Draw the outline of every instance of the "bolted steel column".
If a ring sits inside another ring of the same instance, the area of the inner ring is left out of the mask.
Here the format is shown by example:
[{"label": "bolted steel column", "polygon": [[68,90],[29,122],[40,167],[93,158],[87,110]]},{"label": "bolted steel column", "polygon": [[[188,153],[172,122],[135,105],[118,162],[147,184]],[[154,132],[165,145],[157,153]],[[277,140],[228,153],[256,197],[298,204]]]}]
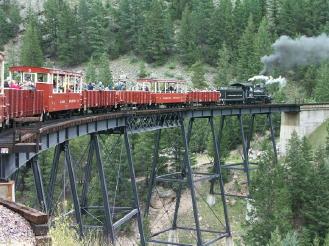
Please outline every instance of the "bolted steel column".
[{"label": "bolted steel column", "polygon": [[249,164],[248,152],[247,148],[247,144],[244,131],[242,115],[238,115],[238,118],[240,126],[240,131],[242,140],[243,154],[243,158],[244,172],[246,173],[248,186],[249,188],[250,182]]},{"label": "bolted steel column", "polygon": [[249,154],[250,147],[250,143],[252,139],[254,128],[255,114],[252,114],[250,123],[249,128],[249,135],[247,141],[247,150]]},{"label": "bolted steel column", "polygon": [[272,113],[269,113],[268,116],[268,120],[270,128],[271,134],[271,138],[273,149],[275,161],[276,164],[278,159],[277,156],[277,151],[275,137],[275,131],[273,125],[272,117]]},{"label": "bolted steel column", "polygon": [[15,184],[15,192],[18,186],[19,188],[20,183],[19,185],[19,170],[18,168],[14,174],[13,174],[11,179],[14,180]]},{"label": "bolted steel column", "polygon": [[156,178],[158,167],[159,154],[159,150],[161,134],[161,129],[160,129],[156,131],[155,136],[155,142],[153,154],[153,160],[152,167],[150,175],[150,179],[148,189],[147,199],[146,204],[144,216],[147,216],[149,213],[149,209],[151,201],[153,188],[156,184],[155,180]]},{"label": "bolted steel column", "polygon": [[92,136],[90,139],[88,155],[86,164],[84,168],[84,176],[82,193],[81,202],[81,207],[83,208],[82,213],[84,214],[87,209],[88,203],[87,196],[89,188],[89,184],[91,179],[92,165],[94,150],[94,142]]},{"label": "bolted steel column", "polygon": [[113,228],[112,218],[110,209],[110,205],[108,192],[106,180],[105,176],[103,163],[102,161],[99,143],[98,137],[96,134],[92,134],[91,137],[91,143],[92,141],[95,149],[96,157],[96,164],[97,164],[100,181],[102,192],[103,197],[103,201],[105,216],[104,231],[108,240],[109,238],[114,246],[115,244],[115,236]]},{"label": "bolted steel column", "polygon": [[42,176],[38,159],[38,156],[36,156],[31,159],[31,163],[33,174],[36,190],[37,196],[40,206],[45,213],[47,213],[47,204],[44,189],[42,178]]},{"label": "bolted steel column", "polygon": [[[222,202],[224,211],[225,225],[225,229],[228,234],[229,238],[231,236],[231,232],[229,220],[227,207],[226,200],[224,185],[222,173],[221,171],[219,150],[218,143],[218,139],[216,136],[215,130],[213,117],[210,117],[209,120],[211,128],[212,136],[214,151],[214,163],[215,171],[219,176],[219,180],[221,195]],[[214,181],[212,184],[214,185]]]},{"label": "bolted steel column", "polygon": [[[225,115],[223,115],[222,117],[221,115],[220,122],[220,126],[218,136],[217,146],[218,154],[218,159],[220,167],[221,165],[221,142],[223,130],[225,123]],[[210,186],[210,194],[214,194],[214,189],[215,181],[211,180],[210,183],[211,183]]]},{"label": "bolted steel column", "polygon": [[[180,181],[178,189],[176,193],[176,199],[175,210],[173,219],[173,223],[172,225],[173,229],[176,229],[177,226],[178,212],[180,204],[181,194],[183,186],[183,183],[181,182]],[[194,121],[194,117],[189,120],[189,123],[187,137],[188,145],[190,142],[190,141],[193,125]],[[184,154],[183,160],[181,164],[181,177],[183,180],[186,176],[186,163],[185,156]]]},{"label": "bolted steel column", "polygon": [[134,208],[137,209],[137,220],[140,237],[140,242],[142,246],[146,245],[145,242],[145,238],[141,213],[140,209],[138,193],[138,189],[137,189],[135,173],[133,160],[132,157],[131,146],[129,140],[128,132],[128,128],[124,126],[124,135],[126,150],[128,162],[128,164],[130,172],[131,185],[133,193],[134,203]]},{"label": "bolted steel column", "polygon": [[48,210],[49,214],[52,214],[53,210],[53,197],[55,186],[57,175],[58,168],[59,164],[60,155],[63,149],[63,145],[61,144],[60,144],[55,147],[55,148],[53,160],[48,187],[47,194],[47,202]]},{"label": "bolted steel column", "polygon": [[180,120],[181,126],[181,132],[185,151],[184,152],[184,158],[187,171],[187,178],[188,184],[191,190],[191,194],[193,211],[196,228],[197,240],[197,245],[200,246],[202,245],[202,237],[200,227],[199,216],[197,204],[196,195],[192,170],[191,165],[189,153],[189,147],[187,135],[185,131],[184,121],[182,117]]},{"label": "bolted steel column", "polygon": [[83,235],[82,221],[81,214],[81,209],[80,205],[77,191],[76,182],[73,164],[72,165],[72,160],[68,141],[64,142],[65,162],[68,172],[72,197],[74,205],[75,215],[77,223],[79,227],[79,233],[82,238]]}]

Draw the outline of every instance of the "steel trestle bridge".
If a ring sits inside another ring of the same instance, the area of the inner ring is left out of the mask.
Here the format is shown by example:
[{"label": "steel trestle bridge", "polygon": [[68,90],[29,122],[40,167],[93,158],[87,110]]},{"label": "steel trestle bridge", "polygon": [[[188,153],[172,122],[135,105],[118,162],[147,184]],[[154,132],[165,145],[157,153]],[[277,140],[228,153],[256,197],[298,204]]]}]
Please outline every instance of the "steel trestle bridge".
[{"label": "steel trestle bridge", "polygon": [[[26,165],[31,166],[33,173],[38,201],[41,209],[51,215],[54,208],[53,196],[59,165],[60,155],[64,154],[64,161],[67,169],[74,209],[74,214],[80,235],[84,235],[84,229],[88,226],[83,224],[83,215],[91,209],[88,205],[88,194],[92,171],[94,156],[102,195],[103,204],[99,207],[104,213],[103,229],[105,237],[111,243],[116,244],[116,229],[136,217],[138,227],[140,244],[144,246],[148,243],[174,245],[210,245],[221,239],[231,237],[231,232],[226,201],[226,196],[236,196],[238,195],[225,193],[222,170],[227,169],[241,170],[245,173],[248,186],[251,181],[249,172],[252,168],[249,159],[250,142],[252,138],[255,118],[258,115],[267,115],[267,126],[270,131],[273,149],[276,158],[276,147],[272,117],[272,113],[291,112],[300,112],[300,105],[294,104],[256,104],[249,105],[212,106],[121,111],[102,114],[75,116],[69,119],[56,120],[42,123],[33,122],[34,119],[25,119],[32,124],[26,125],[21,121],[14,122],[14,127],[3,131],[0,135],[0,178],[4,180],[15,179],[20,168]],[[99,139],[100,135],[110,135],[113,134],[123,134],[129,170],[132,195],[132,203],[130,207],[116,207],[110,204],[109,194],[106,177],[104,173],[104,161],[101,154]],[[152,193],[157,182],[178,183],[174,216],[170,227],[145,238],[143,224],[143,216],[148,217]],[[146,203],[145,211],[142,215],[137,189],[133,158],[130,140],[130,134],[155,131],[154,140],[153,159]],[[199,119],[208,119],[214,148],[213,161],[213,171],[209,173],[197,173],[192,170],[190,157],[189,144],[194,122]],[[163,175],[157,175],[159,152],[159,146],[161,135],[161,130],[167,128],[179,128],[184,150],[184,154],[180,172],[170,173]],[[221,197],[223,208],[224,220],[223,227],[216,230],[201,228],[197,203],[197,197],[194,182],[211,181],[210,193]],[[225,120],[229,117],[238,117],[243,150],[242,163],[225,164],[221,162],[221,143],[222,131],[225,126]],[[79,195],[69,142],[73,139],[85,135],[90,136],[87,160],[84,170],[84,176],[82,194]],[[178,214],[183,187],[187,187],[191,194],[194,226],[184,227],[178,224]],[[42,166],[39,165],[38,154],[51,148],[55,148],[50,178],[47,191],[45,190],[41,173]],[[186,244],[170,242],[161,239],[161,234],[173,230],[183,230],[195,233],[195,244]],[[112,215],[117,212],[124,213],[123,217],[115,221]],[[203,237],[203,233],[210,233],[214,237],[206,242]],[[215,127],[215,119],[220,116],[220,125]],[[248,114],[247,128],[244,120]]]}]

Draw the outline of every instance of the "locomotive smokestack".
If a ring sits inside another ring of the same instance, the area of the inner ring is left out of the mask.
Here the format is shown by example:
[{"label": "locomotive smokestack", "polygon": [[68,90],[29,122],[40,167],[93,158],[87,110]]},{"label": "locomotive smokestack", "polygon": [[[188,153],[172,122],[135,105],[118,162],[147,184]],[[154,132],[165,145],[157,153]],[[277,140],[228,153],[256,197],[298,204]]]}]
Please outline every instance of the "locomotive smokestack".
[{"label": "locomotive smokestack", "polygon": [[287,36],[282,36],[278,39],[275,42],[272,46],[274,51],[271,55],[262,57],[261,60],[264,65],[264,68],[261,74],[265,74],[270,72],[273,68],[277,67],[284,71],[295,68],[295,67],[321,63],[322,62],[329,59],[329,36],[325,34],[321,34],[320,36],[316,37],[310,37],[302,36],[298,38],[294,39]]}]

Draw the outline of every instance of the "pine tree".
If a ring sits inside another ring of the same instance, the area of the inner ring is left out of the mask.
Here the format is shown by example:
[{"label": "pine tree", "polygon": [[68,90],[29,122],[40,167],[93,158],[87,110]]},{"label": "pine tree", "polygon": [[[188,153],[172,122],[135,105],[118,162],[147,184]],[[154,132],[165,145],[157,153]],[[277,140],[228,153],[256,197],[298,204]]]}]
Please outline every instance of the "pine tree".
[{"label": "pine tree", "polygon": [[139,72],[138,74],[139,78],[146,78],[149,74],[146,70],[145,63],[143,62],[141,62],[139,68]]},{"label": "pine tree", "polygon": [[64,0],[46,0],[44,4],[44,16],[45,20],[44,20],[42,28],[43,32],[43,36],[45,36],[45,39],[43,41],[43,47],[45,51],[45,53],[49,54],[51,57],[55,57],[56,58],[58,54],[58,32],[60,27],[59,26],[59,16],[63,9]]},{"label": "pine tree", "polygon": [[91,51],[91,55],[95,57],[95,58],[99,58],[105,51],[105,35],[106,31],[105,27],[104,8],[101,0],[92,0],[90,3],[90,18],[87,23],[87,28],[86,32],[89,38],[89,43],[88,41]]},{"label": "pine tree", "polygon": [[193,64],[191,68],[192,72],[192,83],[194,88],[199,89],[206,89],[207,85],[206,81],[204,76],[205,74],[203,66],[203,64],[199,61],[194,64]]},{"label": "pine tree", "polygon": [[317,102],[328,102],[329,100],[329,82],[328,84],[329,78],[329,63],[328,63],[321,65],[321,66],[318,71],[316,78],[315,94],[315,98]]},{"label": "pine tree", "polygon": [[255,26],[259,26],[262,20],[266,13],[266,7],[265,0],[245,0],[241,3],[243,4],[245,18],[249,19],[251,15],[253,17],[253,21]]},{"label": "pine tree", "polygon": [[117,22],[119,26],[119,33],[118,37],[120,41],[119,46],[120,52],[125,53],[133,50],[136,54],[140,54],[139,48],[141,35],[142,35],[142,31],[144,23],[144,14],[143,3],[138,0],[124,0],[119,2],[119,7],[117,13]]},{"label": "pine tree", "polygon": [[108,56],[105,54],[103,54],[100,59],[98,73],[97,80],[102,82],[105,86],[110,86],[108,87],[113,88],[113,79],[111,71],[109,67],[109,63]]},{"label": "pine tree", "polygon": [[21,21],[21,19],[19,13],[19,9],[15,2],[10,2],[8,3],[3,3],[0,7],[0,27],[1,25],[0,32],[0,49],[2,49],[2,46],[6,44],[9,40],[11,38],[15,37],[15,36],[19,30],[19,25]]},{"label": "pine tree", "polygon": [[267,7],[266,5],[267,11],[267,17],[269,21],[269,26],[271,33],[275,33],[276,35],[279,21],[279,16],[278,18],[279,12],[279,0],[267,0]]},{"label": "pine tree", "polygon": [[[78,20],[76,14],[72,11],[68,5],[63,5],[63,11],[57,16],[59,17],[58,22],[59,27],[58,34],[58,38],[57,45],[58,43],[57,51],[58,57],[62,64],[67,65],[74,65],[78,64],[84,60],[83,47],[80,37]],[[81,52],[77,52],[78,49]]]},{"label": "pine tree", "polygon": [[87,29],[88,27],[88,22],[91,17],[90,12],[89,6],[88,5],[87,0],[80,0],[79,3],[77,13],[77,20],[79,24],[78,29],[79,33],[80,31],[79,38],[80,38],[79,42],[81,45],[80,56],[82,56],[80,60],[85,61],[87,57],[91,56],[91,49],[89,45],[89,38]]},{"label": "pine tree", "polygon": [[304,77],[301,82],[301,83],[305,89],[306,94],[308,98],[310,98],[314,96],[314,90],[317,82],[316,75],[317,77],[318,67],[317,65],[311,65],[305,68],[306,70]]},{"label": "pine tree", "polygon": [[232,60],[230,51],[227,47],[225,42],[220,50],[219,49],[218,56],[218,61],[217,65],[218,65],[216,78],[215,79],[215,85],[218,87],[228,85],[229,83],[233,78],[233,74],[231,60]]},{"label": "pine tree", "polygon": [[271,238],[267,246],[296,246],[300,245],[299,242],[297,235],[297,233],[293,232],[294,233],[290,232],[285,235],[285,237],[282,237],[280,232],[277,227],[277,229],[271,234]]},{"label": "pine tree", "polygon": [[279,35],[283,35],[294,36],[301,33],[304,34],[311,34],[306,32],[307,29],[309,29],[309,25],[306,12],[305,5],[306,1],[298,1],[282,0],[280,1],[280,5],[278,28],[278,33]]},{"label": "pine tree", "polygon": [[153,0],[150,9],[146,14],[144,27],[143,32],[141,39],[141,44],[143,55],[148,62],[155,62],[158,64],[163,64],[165,61],[167,56],[170,49],[171,41],[169,44],[168,34],[173,32],[169,30],[173,28],[166,25],[166,20],[167,16],[164,10],[163,3],[158,0]]},{"label": "pine tree", "polygon": [[[282,235],[286,235],[292,228],[290,223],[291,219],[290,194],[284,178],[285,171],[282,165],[278,165],[274,162],[273,153],[269,145],[266,145],[260,158],[257,170],[250,189],[250,193],[253,199],[249,200],[252,207],[251,211],[248,213],[249,219],[247,224],[249,228],[245,237],[246,245],[268,245],[272,237],[272,240],[277,241],[275,238],[282,238]],[[276,230],[278,231],[274,235],[270,235]],[[269,244],[270,245],[277,245],[275,244]]]},{"label": "pine tree", "polygon": [[173,19],[173,20],[177,20],[181,19],[182,15],[183,12],[186,7],[189,3],[191,1],[187,0],[170,0],[170,8],[169,6],[170,13]]},{"label": "pine tree", "polygon": [[271,49],[272,42],[268,24],[267,19],[264,17],[260,25],[256,34],[254,43],[255,61],[257,62],[255,65],[255,71],[259,71],[263,68],[263,64],[261,62],[261,58],[265,55],[267,55],[271,53],[272,47]]},{"label": "pine tree", "polygon": [[86,69],[85,78],[87,83],[92,83],[96,82],[96,67],[93,59],[92,57],[88,64]]},{"label": "pine tree", "polygon": [[199,59],[201,58],[205,62],[211,63],[211,59],[212,55],[211,43],[209,37],[210,37],[211,17],[214,10],[214,5],[213,0],[205,0],[201,1],[197,0],[192,0],[192,7],[191,18],[192,28],[190,31],[194,33],[195,40],[197,45],[200,49],[198,51],[200,55]]},{"label": "pine tree", "polygon": [[195,40],[195,36],[193,32],[191,17],[191,13],[188,7],[186,7],[182,15],[180,30],[178,34],[177,41],[177,43],[180,59],[183,64],[190,65],[195,63],[198,58],[197,46]]},{"label": "pine tree", "polygon": [[291,137],[285,160],[285,164],[287,171],[286,173],[288,182],[288,188],[291,198],[291,203],[293,214],[293,225],[296,227],[301,226],[303,222],[303,218],[302,211],[304,209],[306,198],[306,192],[309,185],[309,178],[312,158],[311,149],[307,140],[306,139],[300,140],[296,132],[294,132]]},{"label": "pine tree", "polygon": [[31,15],[30,15],[28,19],[29,19],[26,31],[23,38],[20,57],[20,61],[21,65],[32,66],[42,66],[43,62],[43,55],[39,38],[39,33],[37,27],[37,21],[35,16]]},{"label": "pine tree", "polygon": [[210,26],[209,41],[211,43],[211,47],[212,51],[210,55],[212,56],[212,63],[216,63],[216,56],[219,49],[222,48],[223,43],[226,43],[230,49],[233,39],[233,6],[231,0],[223,0],[219,2],[219,6],[215,8],[214,12],[212,13]]},{"label": "pine tree", "polygon": [[314,157],[315,162],[312,166],[312,170],[309,177],[308,181],[308,186],[305,192],[306,194],[304,205],[302,209],[302,214],[304,217],[304,226],[308,232],[311,241],[317,238],[321,246],[325,239],[328,234],[329,230],[329,206],[327,202],[326,202],[329,198],[328,184],[329,174],[329,167],[328,156],[327,156],[324,148],[321,148],[316,154],[315,159]]},{"label": "pine tree", "polygon": [[237,77],[241,79],[245,79],[249,78],[259,72],[257,69],[256,62],[254,45],[255,35],[254,37],[255,30],[254,23],[252,17],[250,17],[248,21],[248,24],[239,41],[238,54],[237,69]]}]

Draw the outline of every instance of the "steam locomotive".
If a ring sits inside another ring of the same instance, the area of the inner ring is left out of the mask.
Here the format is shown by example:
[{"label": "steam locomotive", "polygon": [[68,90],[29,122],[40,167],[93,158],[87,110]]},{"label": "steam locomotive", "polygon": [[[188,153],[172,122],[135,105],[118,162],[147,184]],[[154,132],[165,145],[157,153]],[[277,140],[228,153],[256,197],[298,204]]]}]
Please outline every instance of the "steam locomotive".
[{"label": "steam locomotive", "polygon": [[223,104],[251,104],[262,103],[264,104],[271,103],[272,99],[270,95],[268,93],[266,89],[262,84],[242,83],[234,83],[229,86],[220,88],[221,98]]}]

